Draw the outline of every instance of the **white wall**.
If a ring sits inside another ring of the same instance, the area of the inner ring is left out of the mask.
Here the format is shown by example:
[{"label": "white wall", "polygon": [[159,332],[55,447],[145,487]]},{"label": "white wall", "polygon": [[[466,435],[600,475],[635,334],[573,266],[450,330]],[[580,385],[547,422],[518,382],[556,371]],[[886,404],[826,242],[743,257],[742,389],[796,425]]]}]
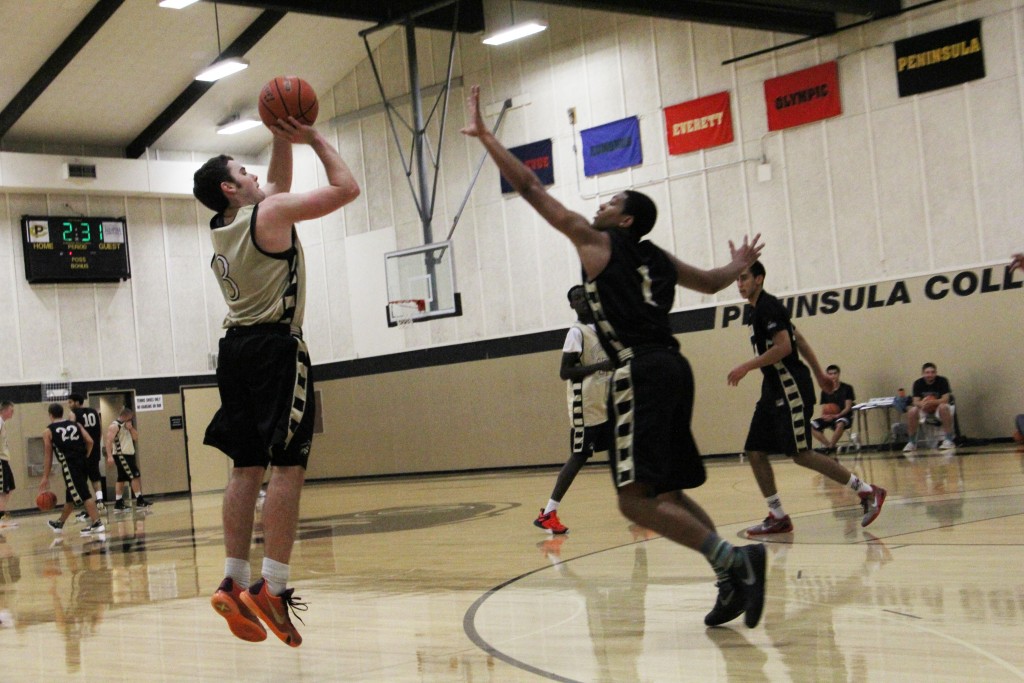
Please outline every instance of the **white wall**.
[{"label": "white wall", "polygon": [[[636,187],[653,196],[662,213],[652,239],[697,266],[721,265],[728,257],[727,240],[758,231],[765,235],[772,292],[783,294],[1004,262],[1024,245],[1024,0],[953,1],[727,66],[721,61],[792,39],[786,35],[545,6],[549,31],[502,48],[486,48],[476,36],[461,36],[455,71],[468,84],[481,83],[485,104],[528,93],[531,105],[508,112],[499,137],[510,146],[553,137],[556,181],[552,194],[589,217],[600,201],[621,188]],[[118,187],[68,187],[53,178],[53,158],[3,154],[0,163],[0,322],[6,353],[0,355],[0,384],[42,381],[66,371],[73,380],[206,373],[208,354],[215,351],[224,308],[209,268],[208,211],[189,197],[190,175],[200,161],[151,162],[118,160],[110,166]],[[464,316],[369,334],[353,335],[353,321],[364,308],[364,283],[378,279],[384,255],[366,254],[368,245],[414,246],[422,243],[421,228],[385,115],[375,114],[335,128],[324,124],[364,188],[361,198],[335,215],[299,226],[310,266],[307,336],[316,363],[409,348],[468,341],[563,327],[569,318],[563,292],[579,277],[577,260],[567,241],[539,220],[522,200],[500,196],[495,165],[487,162],[453,239]],[[126,214],[130,233],[133,278],[119,285],[29,285],[25,282],[18,223],[22,213]],[[910,98],[897,97],[891,41],[981,17],[987,76],[982,80]],[[768,78],[838,58],[843,116],[767,135],[762,83]],[[664,140],[662,107],[723,90],[732,91],[735,143],[697,153],[670,158]],[[573,157],[573,134],[565,110],[576,108],[578,130],[630,115],[640,115],[644,145],[643,167],[582,180],[582,162]],[[460,135],[465,91],[452,92],[434,226],[435,237],[442,240],[469,183],[482,147]],[[340,116],[379,101],[370,65],[365,63],[322,97]],[[417,36],[422,84],[444,80],[448,34],[420,31]],[[388,94],[407,92],[403,37],[398,33],[377,51]],[[324,182],[311,154],[297,153],[296,185]],[[715,298],[679,291],[680,308],[737,299],[731,288]],[[758,183],[756,165],[763,152],[772,164],[772,181]],[[387,240],[362,240],[366,232],[389,231]]]}]

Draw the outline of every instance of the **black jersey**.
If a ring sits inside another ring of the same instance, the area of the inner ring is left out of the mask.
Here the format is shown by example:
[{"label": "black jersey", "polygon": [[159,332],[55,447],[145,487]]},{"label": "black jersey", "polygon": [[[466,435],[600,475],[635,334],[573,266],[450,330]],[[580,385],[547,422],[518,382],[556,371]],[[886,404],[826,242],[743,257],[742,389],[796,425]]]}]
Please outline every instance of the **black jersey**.
[{"label": "black jersey", "polygon": [[88,446],[83,436],[82,427],[77,423],[66,419],[48,424],[47,429],[51,432],[53,449],[60,455],[66,458],[85,458],[88,451]]},{"label": "black jersey", "polygon": [[593,280],[586,283],[588,299],[602,344],[610,358],[624,360],[619,352],[625,348],[637,349],[647,346],[657,346],[678,349],[678,343],[672,334],[668,316],[673,305],[678,276],[675,266],[662,249],[649,241],[636,241],[619,229],[608,230],[611,241],[611,257],[605,269]]},{"label": "black jersey", "polygon": [[940,398],[946,394],[951,393],[951,388],[947,378],[937,375],[932,384],[928,384],[923,377],[915,380],[912,389],[912,396],[919,398],[931,397]]},{"label": "black jersey", "polygon": [[802,388],[810,386],[812,392],[804,399],[813,404],[813,388],[809,370],[799,357],[796,344],[796,333],[787,310],[780,300],[762,290],[750,312],[748,322],[751,332],[751,342],[756,355],[761,355],[773,346],[773,338],[781,329],[788,333],[791,346],[791,353],[775,364],[761,367],[763,375],[762,390],[762,398],[767,399],[781,398],[784,394],[781,374],[786,371],[796,379]]},{"label": "black jersey", "polygon": [[100,417],[97,411],[88,407],[79,407],[73,409],[74,414],[77,422],[83,426],[89,434],[95,445],[101,443],[101,436]]}]

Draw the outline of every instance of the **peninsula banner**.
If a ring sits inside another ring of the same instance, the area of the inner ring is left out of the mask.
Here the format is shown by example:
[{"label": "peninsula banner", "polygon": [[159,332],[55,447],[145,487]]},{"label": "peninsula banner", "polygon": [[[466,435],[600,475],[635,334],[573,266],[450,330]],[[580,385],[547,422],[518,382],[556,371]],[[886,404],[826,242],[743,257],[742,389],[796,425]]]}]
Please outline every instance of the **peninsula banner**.
[{"label": "peninsula banner", "polygon": [[842,110],[838,79],[837,61],[832,61],[806,69],[764,81],[768,126],[769,131],[780,130],[840,115]]},{"label": "peninsula banner", "polygon": [[[554,172],[552,154],[552,139],[548,139],[510,148],[509,151],[535,173],[544,187],[554,185]],[[515,191],[503,176],[499,176],[501,191],[504,195]]]},{"label": "peninsula banner", "polygon": [[581,131],[585,176],[592,176],[641,164],[643,160],[638,117],[634,116]]},{"label": "peninsula banner", "polygon": [[731,117],[730,94],[726,91],[664,108],[669,154],[679,155],[732,142],[734,138]]},{"label": "peninsula banner", "polygon": [[985,72],[980,20],[975,20],[894,42],[895,63],[900,98],[931,91],[974,80],[984,78]]}]

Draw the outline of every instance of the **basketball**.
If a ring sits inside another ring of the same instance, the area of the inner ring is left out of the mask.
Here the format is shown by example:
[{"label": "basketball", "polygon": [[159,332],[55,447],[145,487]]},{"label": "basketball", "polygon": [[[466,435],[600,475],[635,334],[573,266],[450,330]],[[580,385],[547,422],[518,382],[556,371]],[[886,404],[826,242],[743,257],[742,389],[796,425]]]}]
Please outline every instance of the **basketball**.
[{"label": "basketball", "polygon": [[921,402],[921,407],[924,412],[931,414],[935,413],[939,406],[938,399],[932,396],[925,396]]},{"label": "basketball", "polygon": [[41,511],[47,511],[51,510],[56,506],[57,500],[57,496],[51,491],[46,490],[39,493],[36,498],[36,506]]},{"label": "basketball", "polygon": [[826,403],[821,406],[822,412],[822,416],[830,418],[838,414],[841,410],[839,404],[830,403]]},{"label": "basketball", "polygon": [[312,125],[316,120],[319,106],[316,93],[307,81],[295,76],[279,76],[265,84],[259,93],[258,108],[259,115],[264,124],[269,127],[276,125],[278,119],[286,120],[290,115],[303,124]]}]

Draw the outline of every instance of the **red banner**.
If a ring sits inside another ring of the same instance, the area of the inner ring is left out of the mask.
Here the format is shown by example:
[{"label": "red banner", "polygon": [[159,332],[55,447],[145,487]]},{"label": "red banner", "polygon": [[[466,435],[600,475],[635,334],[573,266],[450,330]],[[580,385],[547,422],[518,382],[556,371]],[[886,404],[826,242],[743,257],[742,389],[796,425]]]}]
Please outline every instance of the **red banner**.
[{"label": "red banner", "polygon": [[838,76],[837,62],[833,61],[765,81],[764,86],[767,109],[768,129],[772,131],[783,129],[836,116],[842,113]]},{"label": "red banner", "polygon": [[730,94],[726,91],[664,108],[669,151],[673,155],[683,154],[732,142],[734,138],[731,119]]}]

